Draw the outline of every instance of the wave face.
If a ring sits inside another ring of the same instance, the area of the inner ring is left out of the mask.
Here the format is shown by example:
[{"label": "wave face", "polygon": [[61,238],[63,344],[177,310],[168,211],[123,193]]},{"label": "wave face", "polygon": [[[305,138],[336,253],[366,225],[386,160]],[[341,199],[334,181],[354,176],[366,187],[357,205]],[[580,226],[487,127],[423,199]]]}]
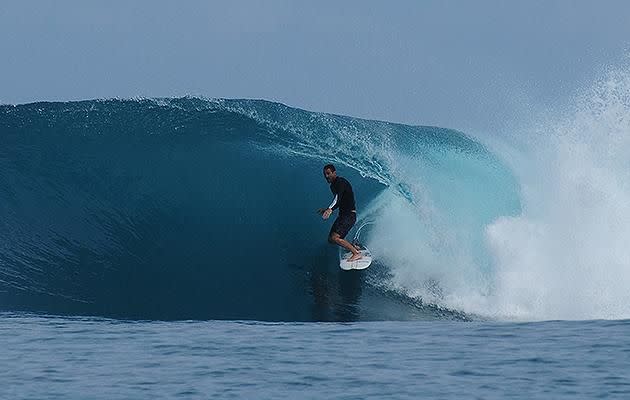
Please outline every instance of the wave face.
[{"label": "wave face", "polygon": [[[169,319],[248,319],[289,321],[436,318],[468,318],[467,299],[490,296],[496,290],[495,254],[488,250],[485,230],[500,218],[520,215],[519,186],[509,170],[482,145],[461,133],[443,128],[411,126],[303,111],[267,101],[181,98],[175,99],[89,101],[0,106],[0,277],[0,308],[67,314],[85,314],[124,318]],[[356,191],[359,220],[354,233],[371,248],[379,262],[362,273],[342,273],[337,266],[337,250],[325,241],[332,221],[322,221],[314,210],[328,204],[332,196],[322,174],[322,165],[335,162],[340,175],[349,179]]]}]

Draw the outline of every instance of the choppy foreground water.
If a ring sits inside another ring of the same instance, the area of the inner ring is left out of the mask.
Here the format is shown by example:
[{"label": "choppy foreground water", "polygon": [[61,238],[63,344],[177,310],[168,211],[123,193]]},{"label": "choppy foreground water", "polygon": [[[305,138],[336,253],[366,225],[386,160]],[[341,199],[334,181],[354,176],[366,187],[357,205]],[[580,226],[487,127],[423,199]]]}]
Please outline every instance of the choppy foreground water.
[{"label": "choppy foreground water", "polygon": [[465,398],[495,399],[630,398],[630,321],[604,321],[513,323],[442,321],[327,323],[270,323],[227,321],[191,321],[175,322],[131,321],[5,313],[0,315],[0,399],[119,399],[142,398],[186,399],[209,398],[329,398],[352,399],[375,398]]}]

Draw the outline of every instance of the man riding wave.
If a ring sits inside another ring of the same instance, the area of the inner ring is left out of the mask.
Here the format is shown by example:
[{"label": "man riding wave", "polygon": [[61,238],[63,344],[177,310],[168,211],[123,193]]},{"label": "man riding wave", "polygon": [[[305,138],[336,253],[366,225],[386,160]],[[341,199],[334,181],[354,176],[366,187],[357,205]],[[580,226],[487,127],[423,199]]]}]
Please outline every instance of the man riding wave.
[{"label": "man riding wave", "polygon": [[348,261],[354,261],[362,258],[359,248],[344,239],[356,222],[356,210],[354,194],[352,187],[346,179],[337,175],[335,167],[331,164],[327,164],[323,170],[325,178],[330,185],[331,191],[335,196],[332,202],[328,208],[320,208],[317,213],[321,214],[323,219],[328,219],[334,210],[338,208],[339,213],[331,228],[328,239],[331,244],[336,244],[350,251],[352,254]]}]

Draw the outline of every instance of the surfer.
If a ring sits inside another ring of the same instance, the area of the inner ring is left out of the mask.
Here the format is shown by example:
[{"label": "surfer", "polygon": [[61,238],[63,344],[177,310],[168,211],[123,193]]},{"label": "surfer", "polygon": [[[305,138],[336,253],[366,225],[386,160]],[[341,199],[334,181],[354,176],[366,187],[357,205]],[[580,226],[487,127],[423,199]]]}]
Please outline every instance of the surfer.
[{"label": "surfer", "polygon": [[323,219],[328,219],[334,210],[339,208],[339,213],[331,228],[328,239],[331,244],[336,244],[350,251],[352,255],[347,261],[354,261],[362,258],[360,250],[352,244],[344,239],[356,222],[356,210],[354,194],[352,187],[346,179],[337,175],[335,167],[331,164],[326,164],[323,169],[325,179],[330,185],[330,189],[335,196],[332,202],[328,208],[319,208],[317,213],[321,214]]}]

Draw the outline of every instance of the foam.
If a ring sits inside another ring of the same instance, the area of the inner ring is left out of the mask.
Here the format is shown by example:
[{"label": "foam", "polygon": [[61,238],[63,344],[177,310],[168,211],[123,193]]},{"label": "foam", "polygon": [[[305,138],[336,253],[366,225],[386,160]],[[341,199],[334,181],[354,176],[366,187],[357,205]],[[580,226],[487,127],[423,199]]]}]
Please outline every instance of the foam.
[{"label": "foam", "polygon": [[610,69],[604,77],[578,95],[573,104],[558,115],[546,116],[543,128],[523,134],[530,142],[528,158],[513,164],[523,187],[523,214],[517,217],[500,219],[487,227],[487,241],[496,265],[496,289],[484,308],[479,311],[499,316],[526,319],[621,319],[630,317],[630,198],[630,80],[630,69]]}]

